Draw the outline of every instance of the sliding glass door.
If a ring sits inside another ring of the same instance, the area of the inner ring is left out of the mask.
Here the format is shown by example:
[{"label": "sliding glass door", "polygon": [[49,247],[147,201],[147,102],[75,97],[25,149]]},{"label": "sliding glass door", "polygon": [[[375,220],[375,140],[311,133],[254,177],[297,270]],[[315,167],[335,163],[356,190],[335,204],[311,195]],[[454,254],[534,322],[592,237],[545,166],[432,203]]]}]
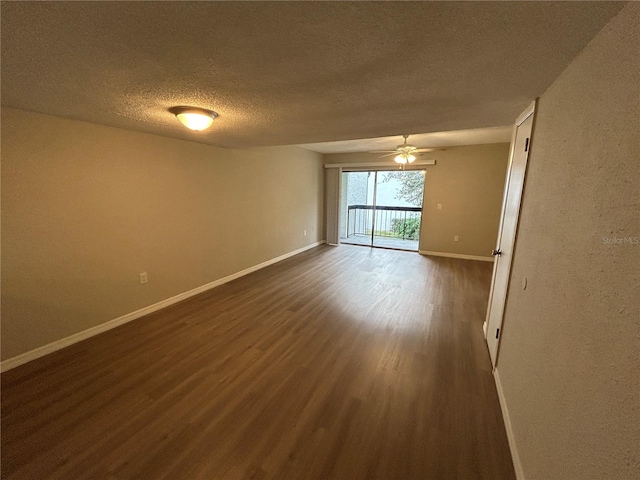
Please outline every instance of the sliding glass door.
[{"label": "sliding glass door", "polygon": [[342,179],[340,226],[340,239],[342,243],[418,251],[424,181],[424,171],[359,171],[357,172],[344,172]]}]

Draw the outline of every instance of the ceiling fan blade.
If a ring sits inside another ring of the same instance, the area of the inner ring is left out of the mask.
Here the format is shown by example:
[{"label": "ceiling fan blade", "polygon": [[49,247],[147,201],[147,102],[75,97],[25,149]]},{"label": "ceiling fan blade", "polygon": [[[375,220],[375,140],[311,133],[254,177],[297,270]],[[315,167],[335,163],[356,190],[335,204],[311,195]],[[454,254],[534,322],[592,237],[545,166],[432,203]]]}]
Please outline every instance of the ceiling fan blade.
[{"label": "ceiling fan blade", "polygon": [[442,148],[420,148],[415,150],[417,152],[422,152],[420,153],[427,152],[438,151],[442,151],[446,149]]},{"label": "ceiling fan blade", "polygon": [[379,158],[387,157],[392,156],[398,155],[398,152],[394,151],[395,152],[385,154],[380,156]]},{"label": "ceiling fan blade", "polygon": [[395,153],[398,151],[396,150],[383,150],[379,151],[370,151],[367,153]]}]

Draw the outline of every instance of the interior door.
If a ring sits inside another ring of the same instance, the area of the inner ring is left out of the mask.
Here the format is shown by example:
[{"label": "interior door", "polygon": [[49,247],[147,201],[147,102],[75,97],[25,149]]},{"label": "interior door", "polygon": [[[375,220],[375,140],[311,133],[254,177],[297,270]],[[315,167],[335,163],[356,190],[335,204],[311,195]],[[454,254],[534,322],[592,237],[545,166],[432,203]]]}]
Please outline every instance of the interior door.
[{"label": "interior door", "polygon": [[493,367],[496,365],[504,311],[508,291],[512,261],[521,201],[525,178],[527,161],[531,145],[531,137],[535,108],[535,101],[518,118],[514,127],[511,146],[500,225],[496,249],[492,252],[495,258],[492,281],[487,314],[484,329]]}]

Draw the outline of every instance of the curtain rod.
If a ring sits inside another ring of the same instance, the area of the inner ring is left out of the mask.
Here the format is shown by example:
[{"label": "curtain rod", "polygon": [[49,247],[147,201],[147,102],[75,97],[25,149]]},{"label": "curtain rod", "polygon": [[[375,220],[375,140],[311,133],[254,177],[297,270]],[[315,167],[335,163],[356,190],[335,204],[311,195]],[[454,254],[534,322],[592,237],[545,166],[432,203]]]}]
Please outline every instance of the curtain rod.
[{"label": "curtain rod", "polygon": [[[352,163],[330,164],[325,164],[323,168],[367,168],[369,169],[374,168],[386,170],[394,170],[399,169],[398,164],[382,164],[379,162],[364,162],[360,163]],[[426,160],[419,162],[415,162],[409,165],[405,165],[405,170],[409,169],[413,169],[417,167],[432,165],[436,165],[436,160]]]}]

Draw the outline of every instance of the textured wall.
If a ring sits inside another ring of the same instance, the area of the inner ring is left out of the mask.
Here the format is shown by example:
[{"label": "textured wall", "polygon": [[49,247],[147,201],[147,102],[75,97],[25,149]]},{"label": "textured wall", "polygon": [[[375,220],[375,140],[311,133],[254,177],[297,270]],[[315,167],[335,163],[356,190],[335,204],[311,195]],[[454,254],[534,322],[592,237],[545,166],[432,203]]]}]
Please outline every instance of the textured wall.
[{"label": "textured wall", "polygon": [[[628,480],[640,478],[640,246],[637,241],[640,230],[640,4],[630,4],[602,30],[540,99],[522,207],[522,212],[498,362],[499,373],[523,470],[527,480]],[[529,280],[526,291],[520,287],[524,277]]]},{"label": "textured wall", "polygon": [[[425,251],[483,256],[490,256],[491,249],[495,248],[510,144],[490,144],[473,146],[451,147],[443,151],[426,154],[423,159],[437,159],[437,165],[426,167],[422,228],[419,249]],[[378,155],[365,153],[349,153],[324,155],[324,164],[375,162],[388,165],[393,169],[398,167],[390,158],[380,159]],[[459,241],[454,243],[453,236],[458,235]],[[438,203],[442,203],[442,209],[437,208]]]},{"label": "textured wall", "polygon": [[[320,155],[293,146],[232,150],[11,109],[2,109],[2,356],[3,360],[239,271],[322,239],[323,171]],[[148,271],[149,283],[141,286],[137,274]]]}]

